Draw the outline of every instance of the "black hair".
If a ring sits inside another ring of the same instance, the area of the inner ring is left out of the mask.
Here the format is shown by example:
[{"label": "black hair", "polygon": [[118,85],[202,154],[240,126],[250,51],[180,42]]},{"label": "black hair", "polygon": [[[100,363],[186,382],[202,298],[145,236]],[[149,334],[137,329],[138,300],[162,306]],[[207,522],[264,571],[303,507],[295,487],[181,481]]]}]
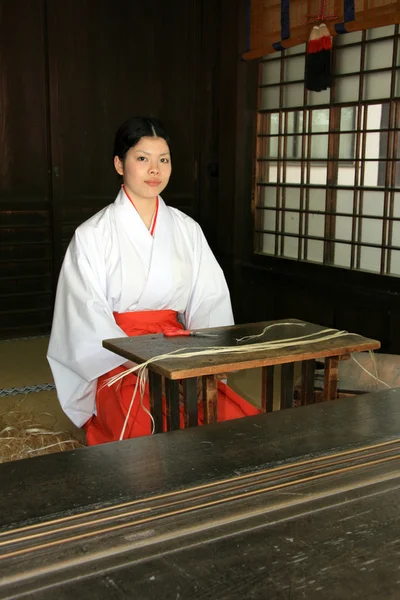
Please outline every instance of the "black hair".
[{"label": "black hair", "polygon": [[113,155],[113,157],[118,156],[121,161],[124,161],[126,155],[131,148],[138,144],[142,137],[158,137],[164,139],[170,147],[170,138],[166,132],[163,124],[155,118],[151,117],[135,117],[124,122],[119,128],[115,136]]}]

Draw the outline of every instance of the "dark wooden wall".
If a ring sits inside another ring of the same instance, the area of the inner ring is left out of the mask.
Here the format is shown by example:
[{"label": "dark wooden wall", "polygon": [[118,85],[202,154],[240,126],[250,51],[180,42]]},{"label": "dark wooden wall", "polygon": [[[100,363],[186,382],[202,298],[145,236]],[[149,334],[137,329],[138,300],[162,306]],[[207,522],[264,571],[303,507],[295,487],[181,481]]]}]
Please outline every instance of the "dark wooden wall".
[{"label": "dark wooden wall", "polygon": [[1,336],[31,335],[48,331],[50,326],[55,286],[63,254],[76,226],[116,198],[119,185],[112,163],[113,137],[118,126],[129,116],[152,114],[164,121],[173,141],[173,175],[164,196],[169,203],[198,218],[200,193],[212,202],[217,192],[213,171],[216,161],[216,143],[214,121],[215,46],[218,36],[219,2],[188,0],[135,2],[131,0],[84,0],[72,3],[68,0],[0,0],[0,324]]},{"label": "dark wooden wall", "polygon": [[48,322],[51,314],[52,290],[51,205],[50,196],[46,74],[44,47],[44,26],[41,2],[37,0],[15,0],[8,2],[1,0],[0,5],[0,212],[0,242],[1,246],[0,265],[0,330],[13,332],[16,325],[20,325],[25,336]]}]

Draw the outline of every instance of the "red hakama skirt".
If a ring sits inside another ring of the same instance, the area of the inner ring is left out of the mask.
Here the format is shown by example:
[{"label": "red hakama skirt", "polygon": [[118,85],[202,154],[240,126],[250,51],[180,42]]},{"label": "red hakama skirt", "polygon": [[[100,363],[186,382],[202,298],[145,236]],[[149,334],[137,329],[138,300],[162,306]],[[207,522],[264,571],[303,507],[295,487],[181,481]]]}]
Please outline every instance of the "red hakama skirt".
[{"label": "red hakama skirt", "polygon": [[[98,379],[96,398],[96,404],[97,414],[92,416],[84,426],[86,432],[88,445],[95,445],[119,440],[130,405],[137,380],[136,373],[131,373],[115,384],[110,387],[104,384],[112,377],[125,371],[125,366],[115,368]],[[114,313],[115,321],[128,336],[142,335],[160,333],[167,329],[184,327],[177,321],[177,312],[169,310],[132,312],[122,314]],[[259,414],[259,410],[242,398],[222,382],[218,382],[218,421],[224,421]],[[143,410],[140,399],[140,392],[138,388],[124,434],[124,439],[150,435],[152,431],[152,423],[148,414]],[[146,409],[150,412],[150,398],[148,385],[146,389],[142,402]],[[200,426],[204,423],[203,405],[200,401],[198,408],[198,422]],[[181,406],[181,428],[184,428],[183,409]],[[164,423],[166,418],[165,398],[163,403]]]}]

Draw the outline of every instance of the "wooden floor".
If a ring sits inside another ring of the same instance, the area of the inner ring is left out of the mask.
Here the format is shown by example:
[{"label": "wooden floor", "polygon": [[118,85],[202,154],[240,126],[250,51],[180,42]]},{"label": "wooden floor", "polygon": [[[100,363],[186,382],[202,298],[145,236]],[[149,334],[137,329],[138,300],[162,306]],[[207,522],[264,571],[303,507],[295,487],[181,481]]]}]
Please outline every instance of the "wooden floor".
[{"label": "wooden floor", "polygon": [[361,598],[375,600],[400,598],[400,390],[391,390],[222,423],[7,464],[0,466],[0,598],[64,599],[155,598],[171,599],[240,598],[355,600]]}]

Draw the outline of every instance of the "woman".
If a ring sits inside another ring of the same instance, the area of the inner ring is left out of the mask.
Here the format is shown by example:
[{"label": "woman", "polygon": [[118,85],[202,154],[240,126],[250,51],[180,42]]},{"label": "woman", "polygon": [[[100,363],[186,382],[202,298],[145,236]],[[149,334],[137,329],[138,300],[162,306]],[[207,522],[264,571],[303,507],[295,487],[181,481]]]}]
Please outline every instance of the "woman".
[{"label": "woman", "polygon": [[[171,174],[171,157],[168,137],[162,124],[154,118],[134,118],[124,123],[117,131],[114,148],[114,167],[123,180],[123,185],[115,201],[78,227],[66,253],[59,279],[48,356],[62,409],[78,427],[85,427],[89,445],[119,440],[136,380],[135,374],[126,375],[121,384],[111,387],[104,386],[104,381],[130,367],[131,363],[102,347],[102,340],[106,339],[160,332],[167,328],[185,325],[192,329],[231,325],[233,320],[229,293],[223,273],[215,259],[198,224],[179,210],[166,206],[160,195],[167,185]],[[219,421],[259,412],[227,388],[227,394],[220,394],[218,412]],[[151,433],[150,418],[136,400],[123,438],[134,437]],[[150,399],[146,395],[142,403],[148,408]]]}]

